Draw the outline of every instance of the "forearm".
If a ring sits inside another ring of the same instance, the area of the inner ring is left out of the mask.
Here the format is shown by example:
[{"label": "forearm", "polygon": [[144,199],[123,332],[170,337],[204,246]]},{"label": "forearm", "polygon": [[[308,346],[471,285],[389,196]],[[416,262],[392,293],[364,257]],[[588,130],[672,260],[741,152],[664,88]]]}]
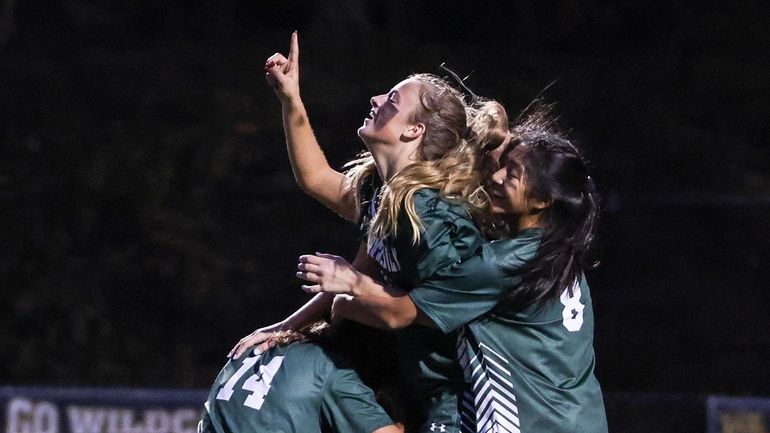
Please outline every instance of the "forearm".
[{"label": "forearm", "polygon": [[335,320],[341,318],[352,320],[365,325],[383,329],[400,329],[416,323],[419,315],[417,308],[406,293],[392,293],[392,296],[359,296],[355,297],[342,295],[335,298],[332,313]]},{"label": "forearm", "polygon": [[381,282],[364,273],[360,272],[356,266],[355,282],[351,282],[352,289],[350,295],[357,297],[388,297],[395,298],[404,295],[403,291],[396,289],[391,286],[387,286]]},{"label": "forearm", "polygon": [[303,188],[314,183],[314,177],[320,172],[331,169],[320,146],[317,141],[311,127],[305,107],[300,97],[296,97],[282,101],[282,117],[289,159],[297,183]]},{"label": "forearm", "polygon": [[276,324],[263,328],[263,331],[293,330],[297,330],[323,319],[330,310],[334,299],[334,295],[327,293],[319,293],[309,301],[289,316],[284,320]]},{"label": "forearm", "polygon": [[282,115],[288,155],[295,179],[302,190],[348,220],[354,220],[357,216],[356,202],[350,186],[345,176],[330,166],[312,130],[306,110],[300,96],[282,101]]},{"label": "forearm", "polygon": [[401,424],[392,424],[394,425],[390,425],[382,427],[378,429],[371,433],[404,433],[404,426]]}]

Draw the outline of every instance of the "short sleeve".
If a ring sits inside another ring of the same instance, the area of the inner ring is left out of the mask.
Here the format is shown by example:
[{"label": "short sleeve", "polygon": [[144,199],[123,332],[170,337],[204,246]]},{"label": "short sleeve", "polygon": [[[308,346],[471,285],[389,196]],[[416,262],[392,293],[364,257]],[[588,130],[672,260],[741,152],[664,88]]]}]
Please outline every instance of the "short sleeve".
[{"label": "short sleeve", "polygon": [[333,368],[328,376],[324,387],[321,410],[324,421],[337,433],[369,433],[394,423],[384,410],[376,401],[373,391],[364,384],[353,370],[349,368]]},{"label": "short sleeve", "polygon": [[445,333],[452,331],[493,309],[505,294],[513,287],[519,284],[521,278],[514,272],[534,255],[537,244],[516,239],[509,239],[485,244],[480,253],[464,261],[440,270],[411,291],[409,295],[415,305]]},{"label": "short sleeve", "polygon": [[205,413],[202,419],[198,422],[197,429],[196,428],[197,433],[215,433],[209,414]]},{"label": "short sleeve", "polygon": [[395,244],[402,267],[394,282],[406,289],[413,287],[445,268],[476,254],[484,243],[484,237],[476,226],[467,210],[459,204],[451,203],[439,198],[437,191],[425,189],[417,192],[414,196],[414,205],[422,225],[422,230],[419,244],[412,245],[412,229],[404,211],[400,217]]}]

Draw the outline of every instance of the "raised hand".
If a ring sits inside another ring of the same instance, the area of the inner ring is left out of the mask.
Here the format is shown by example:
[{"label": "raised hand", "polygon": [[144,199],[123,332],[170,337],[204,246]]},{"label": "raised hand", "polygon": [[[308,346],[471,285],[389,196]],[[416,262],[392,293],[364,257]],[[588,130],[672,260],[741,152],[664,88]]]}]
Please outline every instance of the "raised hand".
[{"label": "raised hand", "polygon": [[279,53],[275,53],[266,60],[265,67],[265,74],[267,82],[274,90],[279,99],[283,102],[292,100],[299,97],[299,55],[298,36],[296,30],[291,36],[290,48],[288,58]]},{"label": "raised hand", "polygon": [[312,293],[325,292],[330,293],[354,295],[356,288],[361,282],[363,275],[354,269],[352,265],[343,258],[335,255],[320,253],[316,253],[316,255],[302,255],[299,259],[297,277],[315,284],[307,285],[303,285],[302,289],[307,292]]}]

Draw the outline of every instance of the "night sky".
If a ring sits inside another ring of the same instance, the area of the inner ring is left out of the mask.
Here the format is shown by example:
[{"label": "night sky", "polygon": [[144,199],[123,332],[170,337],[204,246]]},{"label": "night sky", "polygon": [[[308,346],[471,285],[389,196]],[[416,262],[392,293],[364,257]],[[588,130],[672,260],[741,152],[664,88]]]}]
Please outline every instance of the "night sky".
[{"label": "night sky", "polygon": [[14,1],[4,0],[0,14],[0,228],[0,384],[208,387],[233,343],[254,328],[280,320],[307,299],[293,273],[298,255],[323,250],[351,258],[359,241],[356,228],[304,195],[293,181],[284,146],[279,104],[263,77],[263,61],[276,51],[286,53],[291,31],[300,31],[302,93],[316,134],[331,163],[338,168],[364,148],[354,132],[369,111],[368,100],[414,72],[437,72],[442,61],[458,72],[476,93],[500,100],[514,116],[553,81],[543,98],[555,104],[561,123],[588,154],[603,201],[600,268],[589,275],[596,311],[597,376],[608,393],[641,393],[770,395],[770,92],[770,17],[760,1],[517,1],[513,2],[303,1]]}]

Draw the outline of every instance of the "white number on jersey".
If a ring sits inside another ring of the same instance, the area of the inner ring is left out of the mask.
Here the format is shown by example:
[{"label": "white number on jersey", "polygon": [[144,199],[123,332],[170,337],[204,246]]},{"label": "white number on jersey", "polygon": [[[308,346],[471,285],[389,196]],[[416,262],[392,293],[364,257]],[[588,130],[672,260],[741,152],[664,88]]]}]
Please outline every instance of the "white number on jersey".
[{"label": "white number on jersey", "polygon": [[[265,397],[269,390],[274,376],[282,364],[283,356],[276,356],[265,366],[259,366],[259,372],[248,377],[242,386],[242,389],[253,392],[244,400],[244,405],[252,408],[258,410],[262,407]],[[229,401],[232,396],[236,384],[246,372],[250,370],[256,363],[261,358],[261,354],[256,356],[245,359],[242,365],[224,385],[219,391],[216,397],[219,400]]]},{"label": "white number on jersey", "polygon": [[562,313],[563,319],[563,326],[570,332],[576,332],[580,330],[583,324],[583,312],[585,305],[581,304],[580,301],[581,292],[579,283],[577,279],[572,287],[572,296],[570,296],[570,290],[566,288],[560,297],[560,302],[565,306]]}]

